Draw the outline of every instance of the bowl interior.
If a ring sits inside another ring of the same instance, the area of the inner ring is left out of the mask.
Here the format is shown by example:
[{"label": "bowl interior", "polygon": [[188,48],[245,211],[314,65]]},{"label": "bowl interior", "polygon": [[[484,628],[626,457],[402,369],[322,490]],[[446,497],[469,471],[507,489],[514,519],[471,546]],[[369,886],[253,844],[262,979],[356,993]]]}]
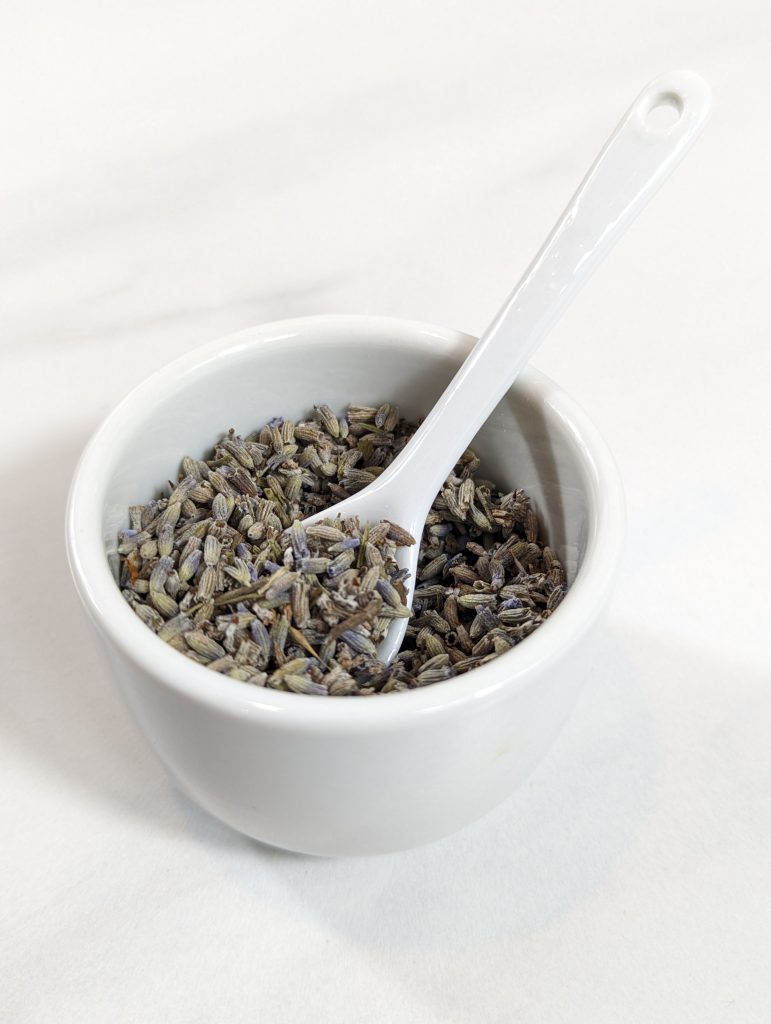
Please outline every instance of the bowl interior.
[{"label": "bowl interior", "polygon": [[[475,340],[453,332],[435,332],[418,324],[351,318],[320,318],[242,332],[226,344],[216,343],[167,367],[135,391],[114,414],[102,443],[101,495],[94,495],[102,510],[101,531],[113,574],[117,568],[116,534],[128,524],[127,507],[159,494],[165,482],[175,477],[183,454],[201,458],[230,426],[245,435],[274,416],[307,417],[315,403],[326,403],[339,412],[350,402],[377,405],[386,400],[397,403],[403,415],[413,421],[429,411]],[[578,573],[595,525],[596,480],[589,469],[583,443],[552,401],[560,393],[540,375],[528,370],[502,400],[472,445],[482,460],[482,474],[505,489],[522,488],[531,496],[548,540],[561,557],[571,582]]]}]

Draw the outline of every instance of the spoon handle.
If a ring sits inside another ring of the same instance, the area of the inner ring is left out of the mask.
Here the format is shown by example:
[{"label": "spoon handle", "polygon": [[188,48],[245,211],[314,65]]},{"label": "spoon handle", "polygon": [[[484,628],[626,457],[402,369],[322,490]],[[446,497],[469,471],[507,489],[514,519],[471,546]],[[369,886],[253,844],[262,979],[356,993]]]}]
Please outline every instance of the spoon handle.
[{"label": "spoon handle", "polygon": [[[701,77],[688,71],[674,71],[652,80],[640,94],[609,139],[531,265],[398,460],[390,468],[399,479],[400,494],[432,496],[438,492],[457,457],[461,455],[559,316],[689,149],[706,122],[710,108],[710,89]],[[378,481],[386,486],[385,473]]]}]

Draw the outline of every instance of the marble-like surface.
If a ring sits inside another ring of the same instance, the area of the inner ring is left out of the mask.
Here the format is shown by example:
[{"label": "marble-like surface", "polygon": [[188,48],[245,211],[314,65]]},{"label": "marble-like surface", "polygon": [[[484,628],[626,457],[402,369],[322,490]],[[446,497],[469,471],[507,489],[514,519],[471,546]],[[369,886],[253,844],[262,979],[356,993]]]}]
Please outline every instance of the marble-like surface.
[{"label": "marble-like surface", "polygon": [[[0,88],[4,98],[0,254],[2,630],[0,1020],[11,1022],[369,1022],[373,1024],[767,1022],[771,1011],[771,656],[769,649],[771,366],[769,280],[769,7],[754,0],[643,0],[639,3],[520,2],[152,3],[74,3],[4,4]],[[62,541],[63,502],[77,454],[101,416],[145,374],[202,341],[258,321],[325,311],[382,312],[480,331],[520,272],[623,109],[647,78],[674,66],[693,67],[711,80],[715,115],[702,141],[577,302],[534,360],[577,398],[611,440],[629,494],[629,549],[597,672],[553,752],[516,796],[483,822],[430,848],[371,860],[329,862],[264,850],[206,817],[176,792],[128,719],[94,651],[68,579]]]}]

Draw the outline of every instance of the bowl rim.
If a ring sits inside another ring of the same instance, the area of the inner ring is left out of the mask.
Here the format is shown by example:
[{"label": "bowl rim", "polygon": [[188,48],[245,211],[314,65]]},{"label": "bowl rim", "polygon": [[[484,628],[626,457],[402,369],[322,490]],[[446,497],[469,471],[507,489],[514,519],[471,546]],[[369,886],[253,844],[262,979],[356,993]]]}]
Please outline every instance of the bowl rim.
[{"label": "bowl rim", "polygon": [[471,347],[477,339],[462,332],[413,320],[379,316],[322,314],[266,323],[235,332],[198,347],[158,369],[133,389],[102,421],[83,450],[74,473],[67,502],[65,536],[68,561],[77,592],[97,630],[130,661],[162,685],[225,714],[268,717],[276,727],[318,729],[354,728],[361,730],[402,727],[426,715],[448,713],[526,686],[529,680],[564,657],[598,617],[610,595],[622,551],[625,522],[624,498],[619,473],[607,444],[581,408],[548,377],[530,366],[518,376],[517,385],[527,400],[536,400],[569,438],[590,484],[589,535],[581,568],[559,610],[523,643],[476,670],[425,688],[393,693],[375,700],[318,697],[251,686],[216,673],[188,659],[158,639],[133,612],[123,598],[108,565],[102,535],[102,506],[92,498],[104,484],[103,466],[113,439],[119,435],[123,424],[139,420],[153,407],[153,396],[167,395],[169,386],[205,364],[321,329],[359,338],[398,333],[424,336],[433,349],[448,356]]}]

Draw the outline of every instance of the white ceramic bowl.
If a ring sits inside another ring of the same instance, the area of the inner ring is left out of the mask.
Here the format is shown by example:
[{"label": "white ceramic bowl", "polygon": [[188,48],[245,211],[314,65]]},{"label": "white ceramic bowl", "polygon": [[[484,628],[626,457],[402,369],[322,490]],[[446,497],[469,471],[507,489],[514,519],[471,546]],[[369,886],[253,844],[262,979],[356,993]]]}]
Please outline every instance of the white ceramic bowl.
[{"label": "white ceramic bowl", "polygon": [[102,424],[83,454],[73,480],[67,515],[67,548],[74,581],[123,695],[141,729],[179,786],[206,810],[246,834],[278,847],[321,855],[365,854],[410,847],[447,835],[486,813],[511,793],[548,748],[569,713],[591,662],[592,648],[619,561],[623,532],[623,500],[616,467],[602,439],[575,404],[547,378],[529,369],[506,396],[475,441],[484,473],[504,487],[523,487],[534,500],[548,538],[563,560],[573,585],[555,615],[516,648],[476,671],[423,689],[369,698],[324,698],[258,688],[221,676],[187,659],[158,639],[130,610],[115,584],[116,532],[127,524],[127,505],[148,499],[175,471],[183,454],[202,456],[219,433],[232,426],[245,434],[276,414],[299,417],[320,401],[342,409],[350,400],[372,405],[391,398],[411,420],[428,411],[476,339],[449,329],[385,318],[325,315],[254,327],[196,350],[158,372],[130,394]]}]

